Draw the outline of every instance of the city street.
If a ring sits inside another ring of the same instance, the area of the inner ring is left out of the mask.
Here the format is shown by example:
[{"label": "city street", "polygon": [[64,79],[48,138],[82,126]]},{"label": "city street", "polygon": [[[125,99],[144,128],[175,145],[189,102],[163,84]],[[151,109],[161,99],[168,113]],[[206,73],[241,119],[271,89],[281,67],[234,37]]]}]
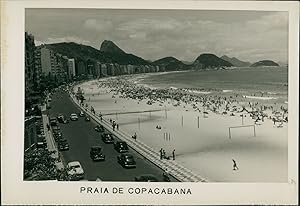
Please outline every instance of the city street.
[{"label": "city street", "polygon": [[[85,121],[84,117],[79,117],[79,121],[71,121],[70,119],[68,124],[63,124],[59,123],[63,136],[63,137],[67,139],[70,146],[70,150],[61,152],[62,157],[64,162],[67,163],[71,161],[79,161],[85,171],[85,175],[84,179],[93,181],[98,177],[104,181],[134,181],[134,177],[144,174],[152,174],[157,177],[159,181],[163,181],[162,178],[163,171],[152,163],[136,152],[131,148],[129,148],[129,152],[133,155],[136,161],[136,168],[128,169],[122,167],[117,161],[117,156],[120,154],[114,149],[113,144],[105,144],[101,139],[101,133],[94,130],[94,128],[97,124],[91,119],[90,123]],[[71,113],[79,113],[80,111],[78,107],[74,104],[66,92],[56,92],[52,97],[50,113],[50,117],[56,117],[61,112],[68,120]],[[89,154],[91,146],[101,146],[107,159],[101,162],[93,162]],[[171,177],[171,181],[177,181]]]}]

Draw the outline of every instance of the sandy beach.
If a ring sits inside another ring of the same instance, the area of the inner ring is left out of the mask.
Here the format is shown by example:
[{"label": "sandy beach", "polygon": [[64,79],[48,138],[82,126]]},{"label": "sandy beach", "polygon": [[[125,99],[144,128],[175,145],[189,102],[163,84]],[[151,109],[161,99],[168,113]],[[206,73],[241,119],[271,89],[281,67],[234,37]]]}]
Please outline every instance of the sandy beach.
[{"label": "sandy beach", "polygon": [[[104,118],[113,120],[119,125],[119,129],[129,134],[137,133],[137,138],[158,151],[162,148],[165,149],[167,155],[171,155],[175,148],[176,161],[213,182],[287,182],[287,144],[288,140],[287,129],[287,110],[278,104],[273,108],[269,102],[274,98],[237,95],[231,90],[224,89],[217,94],[211,91],[199,90],[192,88],[181,89],[176,87],[165,89],[159,89],[139,83],[141,79],[148,76],[144,75],[124,76],[120,78],[114,77],[86,82],[79,86],[84,90],[85,103],[94,108],[97,113],[101,113]],[[233,170],[233,159],[237,162],[238,170]],[[257,103],[253,100],[262,101],[266,104]],[[229,134],[229,127],[236,127],[231,129]],[[78,91],[76,86],[73,91]]]}]

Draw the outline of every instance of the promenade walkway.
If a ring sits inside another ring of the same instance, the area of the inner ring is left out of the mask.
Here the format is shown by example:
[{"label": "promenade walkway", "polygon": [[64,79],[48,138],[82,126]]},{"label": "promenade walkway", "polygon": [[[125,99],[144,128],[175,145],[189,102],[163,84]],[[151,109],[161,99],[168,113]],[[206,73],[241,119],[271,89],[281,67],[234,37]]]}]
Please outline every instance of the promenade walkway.
[{"label": "promenade walkway", "polygon": [[208,180],[202,177],[185,167],[180,164],[174,160],[160,159],[160,153],[137,139],[138,140],[134,140],[131,136],[133,136],[125,132],[120,130],[113,130],[112,126],[108,119],[102,117],[102,121],[97,113],[93,113],[86,107],[81,106],[73,94],[70,93],[70,97],[79,108],[87,114],[98,123],[102,125],[110,132],[116,136],[120,139],[127,142],[128,145],[157,166],[162,169],[166,171],[171,175],[177,179],[182,182],[208,182]]},{"label": "promenade walkway", "polygon": [[54,152],[51,156],[56,159],[57,159],[56,165],[57,169],[63,169],[64,167],[64,165],[59,154],[59,152],[55,141],[51,130],[52,129],[48,130],[47,125],[48,123],[50,126],[49,119],[49,118],[47,114],[46,113],[46,105],[43,105],[41,109],[42,113],[43,126],[44,130],[45,137],[47,145],[48,151],[54,151]]}]

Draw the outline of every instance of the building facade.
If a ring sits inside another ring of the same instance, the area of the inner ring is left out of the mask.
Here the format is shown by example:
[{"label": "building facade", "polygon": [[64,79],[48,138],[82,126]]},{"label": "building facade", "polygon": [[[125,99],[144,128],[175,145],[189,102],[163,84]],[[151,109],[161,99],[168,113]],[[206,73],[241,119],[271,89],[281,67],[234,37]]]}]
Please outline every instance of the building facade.
[{"label": "building facade", "polygon": [[58,53],[56,53],[49,49],[44,46],[40,46],[37,48],[38,52],[36,52],[36,61],[39,65],[35,66],[39,68],[41,72],[40,73],[45,76],[50,76],[54,78],[58,83],[67,82],[69,79],[69,74],[68,76],[69,70],[69,65],[68,58]]},{"label": "building facade", "polygon": [[25,92],[26,96],[31,95],[29,94],[33,93],[36,82],[36,78],[37,78],[35,70],[35,51],[34,36],[25,32]]},{"label": "building facade", "polygon": [[75,63],[75,59],[68,59],[68,76],[70,80],[74,78],[75,75],[76,77]]}]

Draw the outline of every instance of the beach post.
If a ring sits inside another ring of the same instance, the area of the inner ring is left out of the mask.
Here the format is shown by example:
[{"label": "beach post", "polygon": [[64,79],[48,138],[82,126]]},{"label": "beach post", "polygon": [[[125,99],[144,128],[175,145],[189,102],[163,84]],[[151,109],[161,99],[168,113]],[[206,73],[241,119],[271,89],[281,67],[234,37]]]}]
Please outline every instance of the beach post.
[{"label": "beach post", "polygon": [[140,131],[140,118],[138,116],[138,125]]},{"label": "beach post", "polygon": [[199,127],[199,120],[200,120],[198,115],[197,119],[198,129]]},{"label": "beach post", "polygon": [[242,125],[244,125],[244,115],[243,114],[239,116],[243,117],[242,118]]},{"label": "beach post", "polygon": [[256,137],[256,135],[255,124],[253,125],[254,129],[254,137]]},{"label": "beach post", "polygon": [[184,122],[183,118],[183,114],[181,120],[182,128],[183,126],[183,120]]},{"label": "beach post", "polygon": [[165,117],[167,120],[167,114],[166,105],[165,108]]},{"label": "beach post", "polygon": [[230,126],[229,129],[229,139],[231,139],[231,135]]}]

